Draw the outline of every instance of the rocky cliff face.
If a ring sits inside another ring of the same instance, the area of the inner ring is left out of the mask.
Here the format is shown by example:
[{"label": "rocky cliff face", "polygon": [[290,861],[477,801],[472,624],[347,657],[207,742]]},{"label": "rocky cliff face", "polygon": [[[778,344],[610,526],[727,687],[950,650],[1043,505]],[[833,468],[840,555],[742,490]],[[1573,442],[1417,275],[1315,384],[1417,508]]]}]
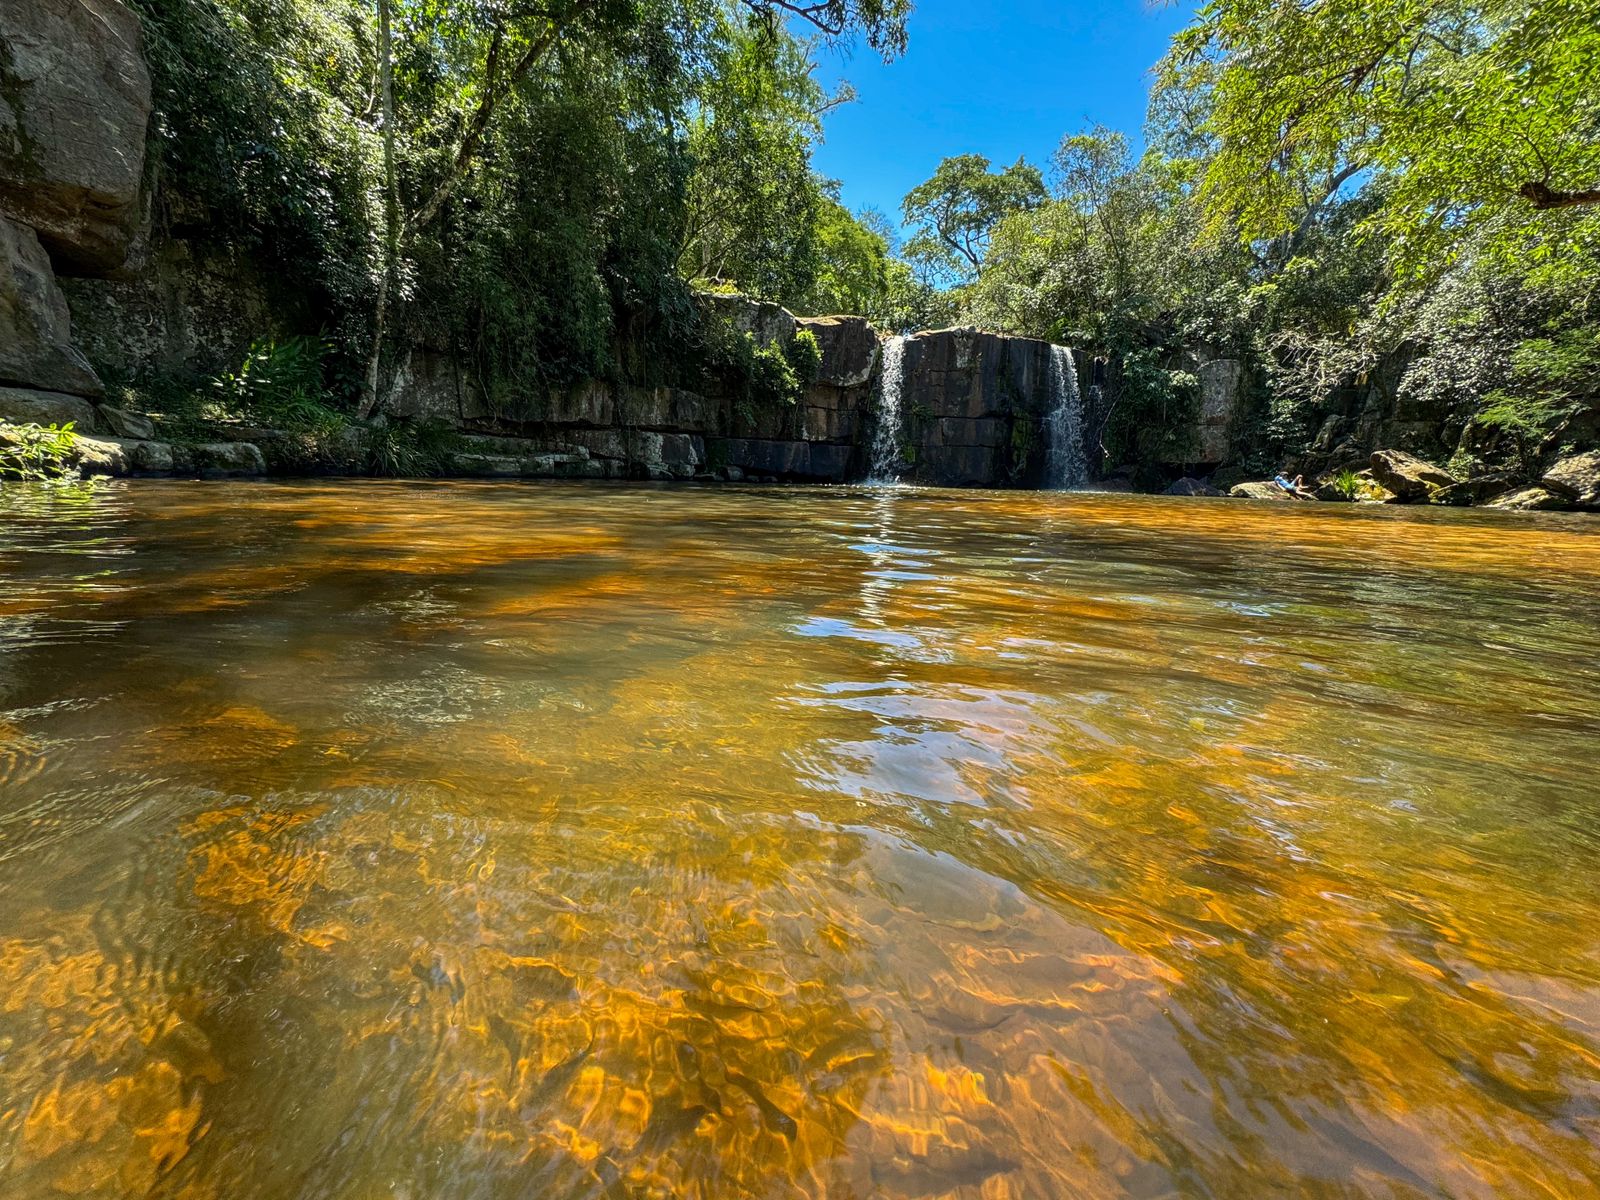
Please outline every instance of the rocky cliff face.
[{"label": "rocky cliff face", "polygon": [[[105,391],[91,361],[122,378],[213,375],[236,365],[254,339],[315,327],[246,262],[221,261],[180,241],[150,237],[146,142],[152,95],[138,19],[120,0],[0,0],[0,389],[0,421],[74,424],[79,433],[106,435],[83,455],[87,468],[132,473],[192,469],[238,471],[272,464],[273,430],[254,431],[265,456],[241,439],[192,455],[158,444],[146,419],[94,403]],[[399,362],[382,407],[390,419],[440,419],[461,433],[454,466],[465,475],[672,479],[707,478],[839,482],[865,476],[868,442],[879,422],[883,338],[863,317],[797,317],[776,305],[734,296],[706,296],[707,313],[766,347],[789,345],[803,330],[816,338],[821,363],[794,403],[731,394],[728,382],[711,378],[688,390],[592,380],[546,398],[515,419],[490,411],[468,370],[445,353],[418,345]],[[1050,349],[1045,343],[965,329],[917,334],[904,355],[900,444],[902,476],[926,483],[965,486],[1030,486],[1042,479]]]},{"label": "rocky cliff face", "polygon": [[909,338],[905,347],[902,419],[911,479],[940,486],[1040,486],[1046,455],[1044,420],[1048,401],[1049,343],[962,328],[921,333]]},{"label": "rocky cliff face", "polygon": [[55,414],[56,423],[72,420],[80,432],[91,432],[100,422],[96,409],[82,399],[101,396],[103,384],[75,343],[70,311],[58,275],[116,273],[126,268],[140,232],[146,129],[152,106],[138,19],[117,0],[5,0],[0,6],[0,283],[0,419],[31,420],[30,414]]},{"label": "rocky cliff face", "polygon": [[146,131],[151,109],[151,89],[138,18],[118,0],[6,0],[3,9],[4,38],[0,42],[0,214],[35,231],[62,272],[105,274],[124,267],[140,229]]},{"label": "rocky cliff face", "polygon": [[[468,376],[445,355],[416,351],[406,359],[384,406],[392,416],[442,418],[463,430],[469,447],[458,463],[466,474],[671,479],[705,478],[845,482],[865,477],[868,446],[878,426],[884,338],[861,316],[796,317],[776,305],[717,295],[702,300],[715,316],[765,346],[785,344],[803,330],[815,337],[821,353],[818,370],[797,404],[746,404],[709,381],[702,391],[589,381],[548,398],[535,414],[514,419],[490,412]],[[1043,476],[1050,345],[965,328],[921,333],[908,340],[901,393],[901,476],[939,486],[1038,486]]]}]

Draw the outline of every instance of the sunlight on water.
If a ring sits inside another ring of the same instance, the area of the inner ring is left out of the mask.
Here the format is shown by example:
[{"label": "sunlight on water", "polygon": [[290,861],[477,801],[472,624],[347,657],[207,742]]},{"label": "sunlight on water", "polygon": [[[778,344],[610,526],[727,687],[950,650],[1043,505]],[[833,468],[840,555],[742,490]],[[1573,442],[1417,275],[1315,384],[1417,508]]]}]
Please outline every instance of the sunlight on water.
[{"label": "sunlight on water", "polygon": [[78,490],[6,486],[0,497],[0,1151],[0,1195],[249,1200],[482,1197],[1579,1197],[1600,1193],[1600,530],[1581,519],[1053,494],[401,484],[145,484]]}]

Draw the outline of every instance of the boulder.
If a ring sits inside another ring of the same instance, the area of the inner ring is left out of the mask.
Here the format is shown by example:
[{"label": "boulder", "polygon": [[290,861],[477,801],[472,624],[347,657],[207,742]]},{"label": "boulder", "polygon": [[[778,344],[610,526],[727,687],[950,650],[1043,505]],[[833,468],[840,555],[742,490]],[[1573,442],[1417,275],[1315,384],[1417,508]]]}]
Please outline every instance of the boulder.
[{"label": "boulder", "polygon": [[33,229],[0,217],[0,383],[89,396],[101,393],[101,382],[85,357],[72,345],[70,313],[46,253]]},{"label": "boulder", "polygon": [[1192,497],[1219,497],[1225,495],[1222,491],[1201,480],[1186,477],[1178,480],[1165,489],[1165,495]]},{"label": "boulder", "polygon": [[171,445],[156,441],[100,435],[93,437],[80,437],[76,439],[74,450],[80,472],[86,475],[101,475],[120,476],[142,474],[163,475],[173,472],[177,458]]},{"label": "boulder", "polygon": [[1403,503],[1428,500],[1435,490],[1451,486],[1458,481],[1449,472],[1403,451],[1389,449],[1374,451],[1370,459],[1371,470],[1376,481],[1394,495],[1396,500]]},{"label": "boulder", "polygon": [[140,414],[135,414],[114,406],[103,404],[97,407],[98,422],[118,437],[147,440],[153,439],[155,435],[154,426],[150,418]]},{"label": "boulder", "polygon": [[1528,486],[1503,493],[1487,501],[1486,507],[1514,511],[1541,511],[1564,510],[1571,507],[1571,502],[1539,486]]},{"label": "boulder", "polygon": [[1492,497],[1510,492],[1518,486],[1515,476],[1509,472],[1494,472],[1476,476],[1440,489],[1433,495],[1434,503],[1459,506],[1480,504]]},{"label": "boulder", "polygon": [[1589,508],[1600,508],[1600,449],[1559,459],[1542,477],[1541,482],[1544,488],[1580,507]]},{"label": "boulder", "polygon": [[70,422],[78,434],[91,433],[97,428],[95,407],[81,397],[53,392],[0,386],[0,421],[13,423],[64,426]]},{"label": "boulder", "polygon": [[1227,493],[1229,497],[1257,500],[1282,501],[1291,501],[1293,497],[1276,484],[1270,481],[1263,482],[1247,482],[1234,485]]},{"label": "boulder", "polygon": [[799,329],[811,332],[817,340],[822,357],[814,382],[838,388],[861,387],[871,380],[879,355],[879,344],[877,332],[866,318],[853,316],[797,317]]},{"label": "boulder", "polygon": [[700,292],[696,294],[696,300],[703,312],[726,321],[735,332],[752,334],[756,342],[762,347],[789,342],[798,328],[797,318],[776,303],[756,300],[739,293]]},{"label": "boulder", "polygon": [[449,457],[452,474],[472,478],[494,478],[517,477],[522,475],[522,459],[508,456],[465,453],[457,453]]},{"label": "boulder", "polygon": [[267,473],[266,462],[261,450],[254,444],[246,442],[213,442],[174,448],[174,469],[197,474],[204,478],[220,478],[263,475]]},{"label": "boulder", "polygon": [[151,109],[151,83],[143,55],[140,21],[120,0],[9,0],[0,7],[0,213],[35,229],[59,266],[84,273],[105,274],[124,265],[140,225],[146,135]]}]

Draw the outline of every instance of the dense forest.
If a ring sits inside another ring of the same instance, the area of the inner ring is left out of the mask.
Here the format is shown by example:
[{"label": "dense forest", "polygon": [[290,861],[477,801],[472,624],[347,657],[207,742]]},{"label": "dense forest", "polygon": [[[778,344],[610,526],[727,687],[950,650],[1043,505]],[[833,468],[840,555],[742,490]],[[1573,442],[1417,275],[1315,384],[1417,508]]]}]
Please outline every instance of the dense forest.
[{"label": "dense forest", "polygon": [[1178,472],[1199,400],[1198,363],[1220,357],[1242,362],[1252,403],[1232,434],[1236,476],[1294,461],[1320,471],[1360,441],[1364,407],[1380,391],[1387,415],[1423,412],[1446,432],[1424,448],[1457,472],[1529,478],[1550,454],[1600,442],[1600,19],[1587,0],[1482,4],[1339,0],[1311,5],[1221,0],[1203,7],[1154,70],[1147,129],[1067,131],[1048,163],[997,165],[955,146],[897,214],[849,211],[811,160],[829,113],[853,95],[818,83],[820,59],[844,43],[889,58],[916,51],[910,0],[474,0],[137,0],[155,95],[149,174],[157,235],[221,247],[294,299],[301,342],[264,345],[218,386],[249,392],[250,373],[311,371],[295,402],[355,417],[371,413],[406,346],[424,339],[466,362],[497,412],[585,378],[671,383],[712,366],[784,379],[792,364],[754,361],[750,348],[702,319],[695,293],[734,290],[804,314],[859,313],[886,332],[963,325],[1068,343],[1093,359],[1103,388],[1097,472],[1123,467],[1152,487]]}]

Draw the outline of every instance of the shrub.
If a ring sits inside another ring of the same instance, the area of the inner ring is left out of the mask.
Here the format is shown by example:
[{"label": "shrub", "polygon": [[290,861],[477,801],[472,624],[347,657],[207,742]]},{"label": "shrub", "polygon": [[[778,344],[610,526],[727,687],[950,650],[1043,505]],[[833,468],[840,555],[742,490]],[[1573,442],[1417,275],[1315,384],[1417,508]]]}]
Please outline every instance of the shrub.
[{"label": "shrub", "polygon": [[21,481],[42,481],[70,475],[75,471],[74,453],[76,440],[72,422],[63,426],[30,424],[0,426],[0,478]]}]

